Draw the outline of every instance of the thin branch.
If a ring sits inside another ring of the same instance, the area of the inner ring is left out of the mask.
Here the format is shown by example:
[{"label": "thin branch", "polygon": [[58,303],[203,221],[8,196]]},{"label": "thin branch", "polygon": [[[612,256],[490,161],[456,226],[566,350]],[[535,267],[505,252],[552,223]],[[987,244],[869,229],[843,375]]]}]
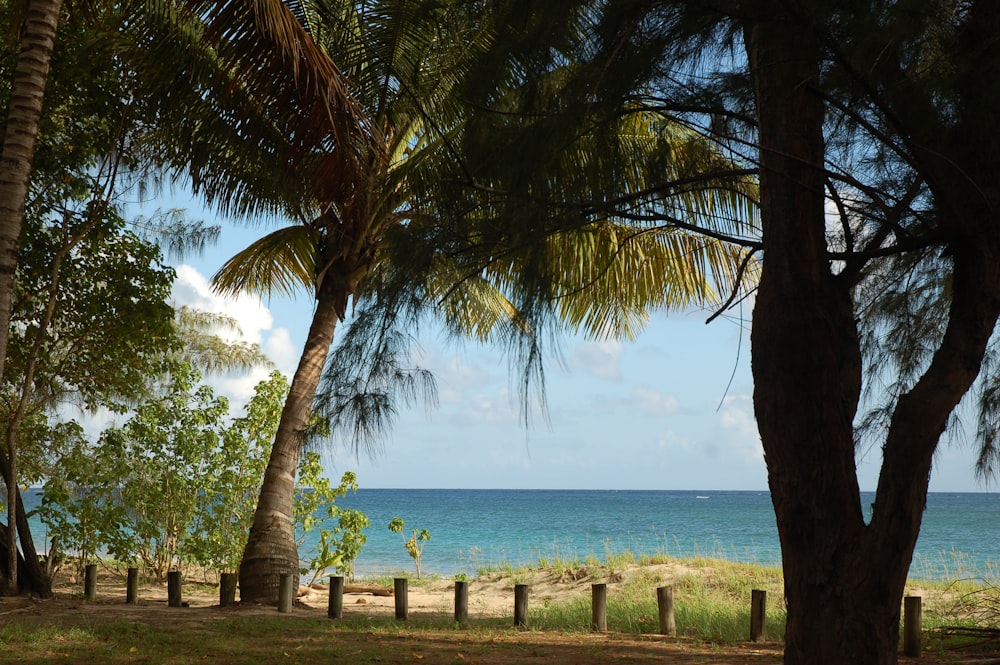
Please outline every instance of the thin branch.
[{"label": "thin branch", "polygon": [[740,292],[740,286],[743,277],[757,250],[747,252],[739,264],[730,295],[720,308],[707,319],[706,324],[710,323],[730,307]]}]

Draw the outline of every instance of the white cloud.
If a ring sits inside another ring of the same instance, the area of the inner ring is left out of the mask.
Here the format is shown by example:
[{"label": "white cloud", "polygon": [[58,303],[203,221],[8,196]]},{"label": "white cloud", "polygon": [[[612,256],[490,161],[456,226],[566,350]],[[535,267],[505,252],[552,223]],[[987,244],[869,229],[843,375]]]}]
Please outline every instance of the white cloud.
[{"label": "white cloud", "polygon": [[439,384],[455,391],[462,392],[470,390],[481,389],[487,386],[492,379],[490,373],[480,365],[467,362],[457,355],[453,355],[440,366],[434,369]]},{"label": "white cloud", "polygon": [[494,425],[502,425],[517,424],[519,415],[513,403],[509,390],[502,389],[491,394],[483,392],[467,394],[457,408],[454,419],[458,423],[469,425],[479,425],[483,424]]},{"label": "white cloud", "polygon": [[225,376],[207,375],[203,378],[203,382],[211,386],[218,395],[224,396],[229,400],[231,413],[241,413],[244,405],[254,395],[254,389],[259,382],[266,380],[271,370],[264,368],[257,368],[248,373],[231,376]]},{"label": "white cloud", "polygon": [[656,444],[656,448],[661,451],[689,451],[692,447],[692,443],[689,439],[678,434],[672,431],[668,431],[658,436]]},{"label": "white cloud", "polygon": [[624,356],[624,345],[617,341],[588,342],[576,345],[572,350],[570,360],[570,370],[580,370],[596,378],[620,382],[623,378],[621,363]]},{"label": "white cloud", "polygon": [[638,386],[632,390],[632,399],[635,406],[643,415],[652,416],[664,416],[676,413],[679,409],[679,403],[677,397],[671,394],[664,394],[654,389],[643,386]]},{"label": "white cloud", "polygon": [[752,396],[744,394],[727,396],[724,400],[719,415],[717,427],[718,431],[718,437],[732,453],[745,460],[762,461],[764,457],[760,438],[753,411]]},{"label": "white cloud", "polygon": [[[223,297],[213,292],[206,278],[196,269],[188,265],[182,265],[176,268],[177,276],[174,283],[173,297],[177,306],[185,305],[201,311],[229,316],[236,321],[240,329],[240,334],[219,331],[219,336],[230,341],[241,341],[259,345],[280,371],[289,376],[293,374],[302,350],[295,348],[287,328],[273,328],[274,319],[270,311],[257,296]],[[208,375],[203,380],[214,388],[217,394],[226,396],[230,400],[232,412],[239,412],[245,403],[253,394],[255,386],[267,377],[271,370],[267,368],[259,368],[250,372],[230,375]]]},{"label": "white cloud", "polygon": [[289,377],[293,375],[301,356],[301,350],[293,342],[287,328],[276,328],[272,332],[263,346],[265,354],[274,362],[277,369]]},{"label": "white cloud", "polygon": [[177,275],[173,289],[173,297],[177,305],[185,305],[202,311],[226,315],[236,320],[241,329],[242,336],[231,336],[251,343],[262,344],[263,332],[272,330],[273,316],[258,297],[250,296],[239,296],[235,298],[225,298],[213,292],[206,278],[191,266],[181,265],[176,270]]}]

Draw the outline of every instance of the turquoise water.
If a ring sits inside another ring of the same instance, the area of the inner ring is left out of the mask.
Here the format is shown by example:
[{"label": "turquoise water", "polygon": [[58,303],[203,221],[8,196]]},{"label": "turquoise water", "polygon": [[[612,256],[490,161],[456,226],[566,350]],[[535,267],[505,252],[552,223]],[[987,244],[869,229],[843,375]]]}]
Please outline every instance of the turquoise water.
[{"label": "turquoise water", "polygon": [[[446,576],[462,573],[472,576],[484,568],[533,563],[541,559],[583,560],[629,551],[636,556],[658,554],[676,557],[706,556],[778,566],[780,555],[774,517],[768,493],[738,491],[446,490],[363,489],[341,501],[344,506],[363,510],[371,519],[367,543],[355,567],[359,576],[413,570],[413,563],[403,546],[403,537],[386,529],[392,517],[401,517],[406,523],[405,534],[414,527],[431,531],[423,556],[424,572]],[[1000,495],[989,493],[931,493],[911,574],[918,577],[947,578],[979,576],[1000,577],[995,567],[1000,560]],[[311,545],[307,542],[299,553],[306,559]],[[866,493],[863,505],[870,505],[874,496]],[[39,526],[35,536],[41,542],[44,535]]]}]

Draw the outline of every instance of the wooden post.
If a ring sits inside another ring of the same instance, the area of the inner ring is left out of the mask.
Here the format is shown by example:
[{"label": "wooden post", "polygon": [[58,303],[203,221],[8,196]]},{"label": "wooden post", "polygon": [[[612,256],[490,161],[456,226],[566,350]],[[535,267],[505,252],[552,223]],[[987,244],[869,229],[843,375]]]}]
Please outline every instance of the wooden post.
[{"label": "wooden post", "polygon": [[674,610],[673,591],[673,586],[666,586],[657,588],[657,599],[659,618],[660,633],[669,636],[676,636],[676,627]]},{"label": "wooden post", "polygon": [[126,604],[136,604],[138,595],[138,568],[132,567],[127,568],[126,599]]},{"label": "wooden post", "polygon": [[467,581],[455,581],[455,605],[454,614],[456,622],[464,626],[468,621],[468,593],[469,587]]},{"label": "wooden post", "polygon": [[921,653],[921,629],[922,617],[921,596],[906,596],[904,599],[904,634],[903,645],[904,655],[911,657],[920,657]]},{"label": "wooden post", "polygon": [[293,586],[295,579],[291,573],[280,573],[279,590],[278,611],[282,613],[287,613],[291,612],[294,598]]},{"label": "wooden post", "polygon": [[220,607],[226,607],[235,603],[235,599],[238,582],[238,573],[229,572],[220,574],[220,590],[219,603]]},{"label": "wooden post", "polygon": [[180,571],[169,571],[167,575],[168,587],[168,607],[182,607],[182,583]]},{"label": "wooden post", "polygon": [[408,616],[408,582],[406,578],[394,578],[395,618],[399,620],[407,620]]},{"label": "wooden post", "polygon": [[606,616],[607,598],[607,585],[603,583],[598,584],[592,584],[592,630],[596,632],[606,632],[607,628]]},{"label": "wooden post", "polygon": [[514,623],[517,628],[527,628],[528,604],[528,598],[529,586],[525,584],[516,584],[514,592],[515,597],[514,610]]},{"label": "wooden post", "polygon": [[330,580],[328,608],[328,618],[333,619],[341,619],[343,615],[343,597],[345,582],[344,576],[331,576]]},{"label": "wooden post", "polygon": [[766,638],[766,591],[754,589],[752,593],[750,616],[750,637],[751,641],[756,642]]},{"label": "wooden post", "polygon": [[85,598],[89,601],[96,601],[96,596],[97,568],[96,564],[88,564],[85,568]]}]

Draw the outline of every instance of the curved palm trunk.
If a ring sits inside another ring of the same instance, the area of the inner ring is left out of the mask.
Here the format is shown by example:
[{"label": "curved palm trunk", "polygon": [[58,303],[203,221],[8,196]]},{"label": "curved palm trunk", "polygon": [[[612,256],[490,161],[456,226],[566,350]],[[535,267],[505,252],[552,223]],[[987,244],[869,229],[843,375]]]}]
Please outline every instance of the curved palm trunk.
[{"label": "curved palm trunk", "polygon": [[[13,77],[2,155],[0,159],[0,377],[2,377],[9,335],[14,277],[17,264],[18,244],[23,218],[23,210],[28,188],[35,141],[41,116],[44,93],[57,29],[62,0],[33,0],[26,6],[24,27],[21,37],[21,49]],[[8,443],[5,451],[8,458],[6,481],[7,486],[8,526],[15,536],[17,517],[17,482],[16,451],[12,443]],[[16,537],[10,537],[7,561],[10,592],[18,591]]]},{"label": "curved palm trunk", "polygon": [[339,280],[328,278],[318,294],[316,308],[300,361],[292,380],[261,487],[258,503],[239,571],[240,596],[243,601],[277,603],[281,573],[299,574],[299,562],[293,524],[293,505],[295,478],[303,442],[304,431],[312,411],[313,403],[338,322],[354,289]]}]

